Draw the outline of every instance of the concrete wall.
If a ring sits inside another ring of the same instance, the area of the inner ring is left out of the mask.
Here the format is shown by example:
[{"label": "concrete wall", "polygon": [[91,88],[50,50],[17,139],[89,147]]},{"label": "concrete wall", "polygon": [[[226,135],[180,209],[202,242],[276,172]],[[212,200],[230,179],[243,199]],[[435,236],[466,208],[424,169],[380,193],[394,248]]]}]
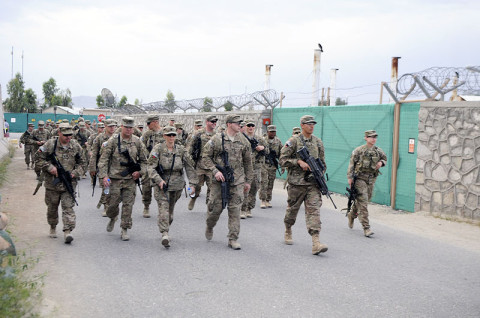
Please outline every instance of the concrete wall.
[{"label": "concrete wall", "polygon": [[475,220],[480,220],[480,102],[421,102],[419,116],[419,131],[417,151],[415,211],[437,212],[446,216],[458,217]]}]

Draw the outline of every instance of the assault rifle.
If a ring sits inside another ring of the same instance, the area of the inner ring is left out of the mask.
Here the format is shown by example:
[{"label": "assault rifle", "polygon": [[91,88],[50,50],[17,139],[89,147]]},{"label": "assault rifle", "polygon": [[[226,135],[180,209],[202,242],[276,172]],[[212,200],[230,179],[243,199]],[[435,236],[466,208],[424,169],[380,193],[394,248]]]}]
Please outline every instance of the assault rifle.
[{"label": "assault rifle", "polygon": [[[131,157],[127,149],[124,150],[119,153],[121,154],[127,159],[127,163],[125,163],[121,162],[120,165],[126,167],[126,168],[122,173],[121,171],[121,176],[124,177],[133,173],[137,171],[141,171],[141,167],[140,164],[135,162]],[[135,181],[139,189],[141,194],[143,195],[143,192],[141,188],[140,181],[141,180],[137,179]]]},{"label": "assault rifle", "polygon": [[222,211],[228,204],[230,197],[230,184],[234,182],[234,171],[229,163],[228,154],[225,150],[224,145],[224,135],[222,132],[222,152],[219,154],[225,166],[216,165],[216,167],[223,175],[225,180],[221,184],[222,207]]},{"label": "assault rifle", "polygon": [[[244,133],[243,133],[244,135],[250,143],[251,145],[252,152],[256,151],[255,149],[259,144],[258,140],[254,137],[250,137]],[[257,153],[256,158],[257,158],[260,156],[266,156],[265,150],[262,150]]]},{"label": "assault rifle", "polygon": [[97,153],[96,160],[96,164],[97,170],[96,168],[96,173],[92,181],[92,189],[93,187],[92,194],[92,198],[94,195],[94,193],[96,185],[98,174],[98,163],[100,156],[100,148],[98,152]]},{"label": "assault rifle", "polygon": [[200,159],[201,155],[201,145],[202,143],[200,134],[197,134],[194,138],[193,142],[192,147],[191,157],[195,164],[194,163],[194,168],[196,168],[197,164]]},{"label": "assault rifle", "polygon": [[350,188],[346,187],[347,194],[346,192],[345,194],[348,198],[347,208],[342,210],[346,210],[346,215],[344,216],[348,216],[348,214],[351,210],[351,208],[353,204],[356,200],[358,193],[355,187],[355,185],[357,178],[357,174],[353,173],[352,178],[353,176],[353,180],[351,185]]},{"label": "assault rifle", "polygon": [[81,134],[80,135],[80,131],[76,134],[79,136],[80,140],[80,144],[83,148],[84,147],[87,141],[87,138],[85,137]]},{"label": "assault rifle", "polygon": [[335,209],[337,208],[331,196],[324,176],[325,172],[325,167],[322,162],[319,158],[315,159],[314,157],[310,155],[308,150],[306,147],[302,147],[301,149],[297,151],[303,161],[305,161],[309,166],[311,171],[306,173],[305,178],[307,178],[309,173],[313,174],[314,179],[322,194],[327,196],[331,201]]},{"label": "assault rifle", "polygon": [[[168,202],[169,201],[168,190],[168,188],[171,176],[173,172],[174,163],[175,161],[176,153],[173,154],[172,164],[170,169],[170,173],[167,181],[164,185],[162,189],[167,198]],[[159,163],[155,169],[162,179],[165,180],[165,171],[162,165]]]},{"label": "assault rifle", "polygon": [[279,165],[276,152],[275,150],[270,150],[269,154],[266,157],[267,163],[275,167],[278,171],[281,176],[282,174],[282,173],[279,168]]},{"label": "assault rifle", "polygon": [[[64,186],[67,191],[71,196],[78,207],[78,203],[76,200],[73,185],[72,187],[72,182],[73,180],[70,172],[65,170],[63,166],[59,161],[55,154],[55,149],[51,154],[47,156],[47,160],[48,160],[56,167],[57,171],[57,177],[53,180],[53,185],[56,185],[61,182]],[[55,146],[54,149],[56,148]]]}]

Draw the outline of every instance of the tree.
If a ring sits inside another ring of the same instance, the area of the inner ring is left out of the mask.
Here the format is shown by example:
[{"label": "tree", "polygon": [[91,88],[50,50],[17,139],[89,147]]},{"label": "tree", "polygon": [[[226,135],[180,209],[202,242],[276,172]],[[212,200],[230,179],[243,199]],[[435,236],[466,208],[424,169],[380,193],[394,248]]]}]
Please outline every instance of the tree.
[{"label": "tree", "polygon": [[342,98],[337,97],[335,103],[336,106],[341,105],[347,105],[347,104],[346,100],[340,99]]},{"label": "tree", "polygon": [[28,111],[29,112],[35,112],[37,111],[37,107],[36,100],[37,102],[37,97],[34,91],[30,88],[24,92],[23,101],[24,99],[24,106]]},{"label": "tree", "polygon": [[[44,82],[42,86],[44,97],[45,103],[42,108],[46,108],[52,106],[58,105],[60,104],[53,103],[53,101],[56,95],[59,90],[56,86],[56,80],[51,77],[48,81]],[[55,99],[56,102],[59,99]]]},{"label": "tree", "polygon": [[212,98],[208,97],[205,97],[203,101],[203,106],[201,110],[199,111],[206,112],[211,112],[212,110],[213,101]]},{"label": "tree", "polygon": [[228,101],[223,105],[223,106],[226,112],[227,111],[232,111],[233,109],[234,104],[232,102]]},{"label": "tree", "polygon": [[98,108],[104,108],[105,102],[102,96],[101,95],[97,95],[96,100],[96,104]]},{"label": "tree", "polygon": [[73,101],[71,95],[72,95],[70,90],[68,88],[65,90],[61,90],[58,95],[55,96],[55,101],[60,101],[60,103],[58,105],[57,103],[53,104],[53,105],[69,107],[69,108],[73,108]]},{"label": "tree", "polygon": [[5,109],[10,112],[25,112],[27,108],[25,107],[24,90],[24,82],[22,76],[18,72],[15,77],[7,83],[7,92],[9,96],[5,101]]},{"label": "tree", "polygon": [[169,89],[166,95],[165,104],[166,111],[170,113],[174,113],[176,108],[176,103],[174,94]]},{"label": "tree", "polygon": [[134,105],[137,106],[141,105],[141,102],[137,97],[134,102]]},{"label": "tree", "polygon": [[124,95],[123,95],[120,100],[117,106],[117,108],[120,108],[126,105],[127,101],[127,97]]}]

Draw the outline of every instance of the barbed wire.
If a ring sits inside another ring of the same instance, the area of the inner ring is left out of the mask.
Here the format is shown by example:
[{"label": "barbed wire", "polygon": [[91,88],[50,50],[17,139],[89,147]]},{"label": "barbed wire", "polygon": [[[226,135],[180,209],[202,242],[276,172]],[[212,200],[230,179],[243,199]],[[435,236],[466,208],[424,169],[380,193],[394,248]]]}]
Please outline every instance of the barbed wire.
[{"label": "barbed wire", "polygon": [[397,82],[397,93],[400,95],[422,95],[427,93],[431,95],[437,92],[433,85],[444,92],[449,92],[456,88],[458,93],[463,94],[478,94],[480,91],[480,66],[473,66],[469,67],[433,67],[419,72],[403,74]]}]

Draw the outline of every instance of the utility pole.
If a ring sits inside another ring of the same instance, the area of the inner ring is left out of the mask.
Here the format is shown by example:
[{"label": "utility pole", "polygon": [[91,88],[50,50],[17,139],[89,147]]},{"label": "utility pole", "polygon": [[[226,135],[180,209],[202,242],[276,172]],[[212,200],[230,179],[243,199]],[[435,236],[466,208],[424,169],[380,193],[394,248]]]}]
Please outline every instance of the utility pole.
[{"label": "utility pole", "polygon": [[270,89],[270,84],[271,68],[274,66],[272,65],[268,65],[268,63],[265,67],[265,83],[264,90],[266,91]]},{"label": "utility pole", "polygon": [[339,70],[335,68],[333,68],[331,69],[330,78],[331,81],[330,86],[330,93],[329,106],[334,106],[336,102],[336,72]]},{"label": "utility pole", "polygon": [[13,45],[12,47],[12,51],[11,52],[12,58],[12,62],[11,75],[11,79],[13,79]]},{"label": "utility pole", "polygon": [[23,69],[24,61],[24,52],[22,49],[22,79],[24,79]]},{"label": "utility pole", "polygon": [[312,97],[311,106],[318,106],[319,95],[320,77],[320,70],[321,52],[323,52],[323,50],[320,44],[317,45],[319,45],[319,49],[315,49],[314,52],[314,70],[313,68],[314,75],[312,89]]}]

